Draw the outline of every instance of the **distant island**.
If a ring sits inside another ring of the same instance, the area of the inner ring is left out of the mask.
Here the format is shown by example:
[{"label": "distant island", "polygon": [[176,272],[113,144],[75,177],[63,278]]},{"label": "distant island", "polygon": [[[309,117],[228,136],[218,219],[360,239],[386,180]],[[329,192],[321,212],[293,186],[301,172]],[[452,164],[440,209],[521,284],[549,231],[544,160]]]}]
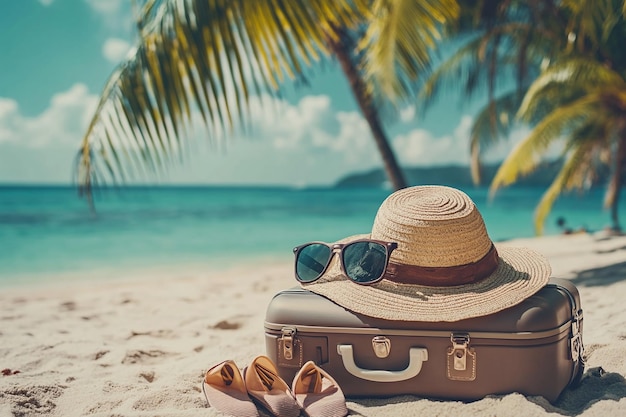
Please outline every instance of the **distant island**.
[{"label": "distant island", "polygon": [[[440,165],[442,166],[419,167],[409,167],[403,169],[408,183],[412,185],[448,185],[458,187],[468,187],[473,185],[469,166],[461,165]],[[549,186],[562,166],[563,161],[559,159],[542,163],[534,172],[527,176],[519,179],[513,186],[540,187],[545,187]],[[335,187],[352,187],[371,186],[382,187],[389,181],[382,167],[368,171],[350,174],[337,181]],[[482,166],[482,184],[488,187],[497,171],[499,164],[491,164]],[[598,177],[593,186],[607,184],[609,173],[608,169],[599,173]]]}]

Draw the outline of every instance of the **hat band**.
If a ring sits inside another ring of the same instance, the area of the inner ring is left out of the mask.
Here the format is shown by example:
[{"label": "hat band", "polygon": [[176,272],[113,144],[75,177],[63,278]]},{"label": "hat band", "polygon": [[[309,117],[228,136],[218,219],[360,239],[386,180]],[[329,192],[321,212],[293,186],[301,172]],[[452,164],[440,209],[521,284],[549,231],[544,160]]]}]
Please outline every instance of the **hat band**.
[{"label": "hat band", "polygon": [[389,263],[387,269],[383,278],[398,283],[431,286],[454,286],[468,284],[477,282],[487,277],[495,271],[499,264],[499,257],[496,249],[493,244],[491,248],[484,257],[477,261],[472,263],[462,265],[446,267],[429,267],[401,264]]}]

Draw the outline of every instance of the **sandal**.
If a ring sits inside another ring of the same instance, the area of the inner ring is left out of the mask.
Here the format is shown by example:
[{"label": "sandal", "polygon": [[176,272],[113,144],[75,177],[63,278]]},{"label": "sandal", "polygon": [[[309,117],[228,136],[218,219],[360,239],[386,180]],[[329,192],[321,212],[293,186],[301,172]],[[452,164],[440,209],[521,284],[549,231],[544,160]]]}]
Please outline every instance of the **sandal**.
[{"label": "sandal", "polygon": [[279,375],[274,363],[266,356],[261,356],[256,357],[249,366],[244,369],[244,378],[246,387],[250,396],[273,415],[279,417],[300,417],[301,409],[293,395],[290,388],[286,383]]},{"label": "sandal", "polygon": [[343,417],[348,415],[344,394],[339,386],[332,377],[312,361],[307,361],[294,378],[292,390],[298,403],[309,417]]},{"label": "sandal", "polygon": [[216,365],[207,371],[202,386],[205,397],[210,406],[223,413],[236,417],[258,417],[259,414],[247,391],[244,380],[236,364],[231,360],[226,360]]}]

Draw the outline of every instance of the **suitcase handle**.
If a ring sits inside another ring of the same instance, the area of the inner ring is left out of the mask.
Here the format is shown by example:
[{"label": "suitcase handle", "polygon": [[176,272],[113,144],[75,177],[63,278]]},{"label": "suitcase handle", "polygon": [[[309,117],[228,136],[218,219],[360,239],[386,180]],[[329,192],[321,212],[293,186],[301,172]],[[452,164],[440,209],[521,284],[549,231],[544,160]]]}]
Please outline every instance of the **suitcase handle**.
[{"label": "suitcase handle", "polygon": [[421,370],[423,362],[428,360],[428,353],[426,348],[416,347],[409,348],[409,365],[403,370],[398,371],[378,370],[374,370],[364,369],[357,366],[354,360],[353,349],[352,345],[337,345],[338,354],[342,357],[343,364],[346,370],[351,374],[362,379],[377,382],[394,382],[403,381],[415,377]]}]

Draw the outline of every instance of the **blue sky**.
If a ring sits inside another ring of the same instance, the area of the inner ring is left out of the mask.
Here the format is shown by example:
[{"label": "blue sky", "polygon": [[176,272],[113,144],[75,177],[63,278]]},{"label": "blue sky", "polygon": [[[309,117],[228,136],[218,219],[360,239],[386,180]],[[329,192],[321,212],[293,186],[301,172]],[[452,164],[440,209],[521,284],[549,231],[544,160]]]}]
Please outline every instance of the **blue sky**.
[{"label": "blue sky", "polygon": [[[97,103],[102,88],[115,67],[124,60],[135,41],[135,34],[130,0],[21,0],[4,2],[0,14],[0,177],[0,183],[70,183],[72,179],[72,161]],[[224,184],[283,184],[292,185],[331,184],[345,174],[382,166],[366,124],[357,109],[346,83],[336,65],[331,63],[314,70],[309,87],[288,90],[285,98],[275,103],[281,111],[269,115],[259,105],[253,135],[232,137],[227,141],[210,145],[200,124],[188,134],[195,152],[180,166],[176,166],[155,181],[163,183]],[[440,100],[424,115],[417,115],[413,106],[405,106],[385,127],[402,166],[427,166],[451,163],[467,163],[469,129],[476,106],[463,108],[455,99]],[[487,160],[500,160],[507,147],[489,153]]]}]

